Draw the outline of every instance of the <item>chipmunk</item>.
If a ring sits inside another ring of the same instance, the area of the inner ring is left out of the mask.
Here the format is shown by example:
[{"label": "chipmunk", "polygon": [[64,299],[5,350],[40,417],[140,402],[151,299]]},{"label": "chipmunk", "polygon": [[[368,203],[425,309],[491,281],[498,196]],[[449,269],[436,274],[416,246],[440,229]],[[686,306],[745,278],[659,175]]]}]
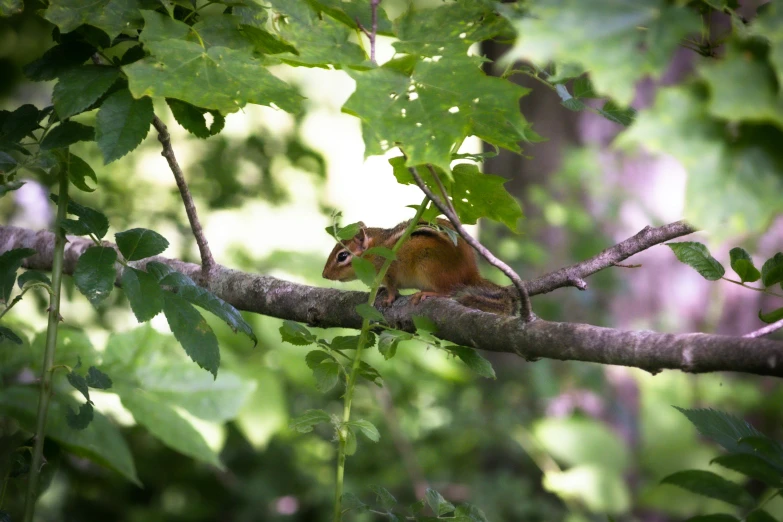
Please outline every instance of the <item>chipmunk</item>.
[{"label": "chipmunk", "polygon": [[[497,314],[513,315],[518,307],[518,299],[513,291],[480,277],[475,252],[459,235],[456,245],[447,233],[437,228],[454,229],[449,221],[438,218],[436,228],[422,220],[398,251],[386,274],[383,283],[389,293],[384,302],[388,306],[396,300],[399,289],[415,288],[421,290],[412,297],[414,304],[428,297],[451,297],[466,306]],[[361,222],[359,232],[351,239],[337,244],[329,255],[322,274],[324,278],[343,282],[357,279],[351,260],[353,256],[361,255],[371,247],[383,246],[391,249],[406,229],[410,221],[406,221],[390,229],[368,228]],[[384,257],[369,254],[363,257],[370,261],[378,271],[384,262]]]}]

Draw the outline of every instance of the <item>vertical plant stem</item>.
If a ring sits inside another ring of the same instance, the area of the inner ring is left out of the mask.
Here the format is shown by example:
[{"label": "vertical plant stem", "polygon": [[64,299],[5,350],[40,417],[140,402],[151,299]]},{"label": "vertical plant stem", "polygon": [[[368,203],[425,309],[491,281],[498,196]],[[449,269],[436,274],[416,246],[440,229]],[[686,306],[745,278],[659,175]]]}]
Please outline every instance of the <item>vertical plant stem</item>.
[{"label": "vertical plant stem", "polygon": [[52,270],[52,290],[48,312],[48,322],[41,379],[34,445],[26,495],[25,509],[23,522],[32,522],[36,503],[40,473],[43,462],[43,450],[46,422],[51,393],[52,369],[54,360],[57,340],[57,333],[60,320],[60,307],[61,285],[63,270],[64,249],[66,241],[65,232],[59,224],[66,216],[66,210],[68,203],[68,172],[62,169],[60,175],[59,194],[57,216],[54,226],[55,230],[55,237]]},{"label": "vertical plant stem", "polygon": [[[361,354],[366,344],[369,331],[369,320],[364,318],[357,346],[356,353],[348,379],[344,396],[343,424],[339,431],[339,437],[334,506],[333,522],[340,522],[342,513],[341,500],[343,493],[347,435],[348,427],[344,424],[350,421],[352,401],[361,363]],[[417,225],[429,201],[429,197],[425,197],[419,206],[415,215],[391,250],[396,254],[402,244],[406,241]],[[368,305],[373,306],[380,287],[387,271],[394,259],[386,259],[376,276],[372,286],[368,300]]]}]

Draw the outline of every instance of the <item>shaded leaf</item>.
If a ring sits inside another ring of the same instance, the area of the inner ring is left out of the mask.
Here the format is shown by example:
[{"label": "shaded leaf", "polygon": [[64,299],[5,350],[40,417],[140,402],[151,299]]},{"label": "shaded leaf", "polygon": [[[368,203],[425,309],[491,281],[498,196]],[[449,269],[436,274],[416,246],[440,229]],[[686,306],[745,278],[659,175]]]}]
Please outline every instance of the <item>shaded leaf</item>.
[{"label": "shaded leaf", "polygon": [[316,389],[323,393],[327,392],[336,386],[339,380],[340,368],[339,364],[333,361],[325,361],[313,368],[313,375],[316,381]]},{"label": "shaded leaf", "polygon": [[[89,207],[83,206],[70,199],[68,199],[67,212],[72,215],[79,217],[78,221],[67,219],[60,223],[60,226],[69,233],[75,235],[86,235],[93,234],[99,239],[103,238],[108,230],[109,226],[108,220],[105,215],[98,211]],[[59,205],[59,199],[57,195],[51,194],[50,199]]]},{"label": "shaded leaf", "polygon": [[91,166],[83,159],[73,154],[68,150],[56,151],[60,168],[67,171],[70,182],[80,190],[87,192],[92,192],[96,189],[89,186],[86,181],[87,178],[91,179],[93,184],[97,185],[97,177]]},{"label": "shaded leaf", "polygon": [[351,263],[358,279],[362,281],[367,287],[372,288],[375,281],[376,273],[374,265],[368,260],[357,256],[352,256]]},{"label": "shaded leaf", "polygon": [[737,274],[742,282],[756,282],[761,276],[760,272],[755,267],[752,259],[748,252],[741,248],[735,247],[730,250],[730,266]]},{"label": "shaded leaf", "polygon": [[[172,98],[167,98],[166,100],[177,122],[190,133],[199,138],[204,139],[217,134],[223,129],[225,122],[225,118],[217,111],[208,111],[194,106],[186,102]],[[208,128],[204,114],[210,113],[213,119],[212,123]]]},{"label": "shaded leaf", "polygon": [[386,489],[380,486],[376,485],[370,485],[370,488],[376,496],[376,501],[381,508],[388,511],[392,509],[397,503],[396,498]]},{"label": "shaded leaf", "polygon": [[59,124],[48,132],[41,143],[41,150],[47,150],[67,147],[75,143],[81,141],[90,141],[94,140],[95,132],[94,128],[75,121],[67,120]]},{"label": "shaded leaf", "polygon": [[298,346],[303,346],[311,344],[315,342],[316,338],[307,328],[300,324],[293,321],[285,320],[279,330],[283,341]]},{"label": "shaded leaf", "polygon": [[315,425],[321,423],[326,423],[331,422],[331,418],[325,411],[318,409],[311,409],[305,411],[303,414],[290,420],[289,424],[289,428],[297,431],[301,433],[306,433],[312,431]]},{"label": "shaded leaf", "polygon": [[18,345],[23,345],[23,339],[17,335],[14,331],[7,327],[0,325],[0,345],[6,340]]},{"label": "shaded leaf", "polygon": [[0,301],[8,302],[16,280],[17,272],[22,265],[24,259],[32,256],[36,254],[36,250],[29,248],[18,248],[5,251],[0,257]]},{"label": "shaded leaf", "polygon": [[77,413],[72,408],[68,407],[66,414],[66,421],[69,427],[75,430],[83,430],[87,428],[94,418],[94,410],[91,403],[87,402],[88,403],[81,404]]},{"label": "shaded leaf", "polygon": [[702,470],[687,470],[674,473],[662,479],[660,483],[674,485],[700,495],[721,500],[730,504],[747,508],[753,506],[754,502],[752,497],[742,487],[711,472]]},{"label": "shaded leaf", "polygon": [[425,497],[429,506],[435,514],[439,517],[455,510],[454,505],[444,499],[442,495],[437,491],[428,487]]},{"label": "shaded leaf", "polygon": [[715,463],[761,481],[771,487],[780,488],[783,476],[779,470],[757,455],[741,453],[730,454],[722,455],[712,460],[711,463]]},{"label": "shaded leaf", "polygon": [[763,264],[761,272],[761,280],[765,287],[770,287],[777,283],[783,282],[783,253],[779,252],[769,259]]},{"label": "shaded leaf", "polygon": [[[221,299],[202,287],[197,286],[191,282],[191,284],[183,285],[178,286],[177,293],[178,295],[192,304],[196,305],[220,318],[231,328],[234,333],[240,332],[246,335],[254,342],[254,346],[257,344],[258,340],[251,327],[245,320],[237,309],[232,305]],[[172,275],[170,274],[161,281],[161,284],[167,284]]]},{"label": "shaded leaf", "polygon": [[666,243],[672,250],[679,261],[690,266],[706,279],[711,280],[716,280],[721,278],[724,274],[725,270],[721,264],[714,258],[710,254],[705,245],[698,242],[677,242],[673,243]]},{"label": "shaded leaf", "polygon": [[99,389],[110,389],[113,383],[109,376],[98,369],[94,366],[90,366],[86,378],[86,383],[89,387]]},{"label": "shaded leaf", "polygon": [[361,317],[370,321],[385,322],[385,318],[382,313],[372,306],[367,303],[362,303],[356,306],[356,311]]},{"label": "shaded leaf", "polygon": [[96,102],[113,84],[119,77],[119,70],[113,67],[93,65],[85,65],[67,70],[60,74],[59,80],[53,91],[52,98],[55,109],[60,119],[65,119],[83,111]]},{"label": "shaded leaf", "polygon": [[28,270],[21,274],[18,278],[17,283],[20,289],[24,288],[25,284],[29,282],[36,283],[36,282],[43,283],[47,285],[51,286],[51,282],[48,276],[42,272],[35,270]]},{"label": "shaded leaf", "polygon": [[204,317],[189,303],[179,296],[164,290],[164,298],[163,311],[172,332],[190,358],[202,368],[210,372],[216,377],[220,363],[220,354],[217,339]]},{"label": "shaded leaf", "polygon": [[122,287],[129,301],[132,310],[136,318],[140,322],[144,322],[149,320],[162,311],[163,305],[163,291],[154,276],[146,272],[130,267],[126,267],[122,273],[121,282]]},{"label": "shaded leaf", "polygon": [[43,81],[52,80],[56,78],[62,73],[76,66],[84,64],[95,52],[95,47],[83,41],[68,41],[56,45],[48,50],[38,59],[24,66],[23,69],[24,74],[32,81]]},{"label": "shaded leaf", "polygon": [[161,235],[154,231],[142,228],[136,228],[115,234],[116,242],[119,250],[128,261],[133,261],[143,259],[157,255],[163,252],[169,245],[168,241]]},{"label": "shaded leaf", "polygon": [[364,420],[358,420],[354,421],[349,421],[347,424],[359,430],[369,439],[374,442],[378,442],[380,439],[380,434],[378,430],[370,421]]},{"label": "shaded leaf", "polygon": [[93,306],[97,307],[102,301],[108,297],[112,290],[117,276],[115,265],[117,254],[114,249],[107,247],[96,247],[89,247],[78,259],[73,276],[74,282],[79,290],[86,296]]},{"label": "shaded leaf", "polygon": [[448,349],[459,357],[468,367],[479,375],[483,377],[495,379],[496,375],[494,370],[490,362],[477,353],[477,351],[469,347],[459,346],[450,346]]},{"label": "shaded leaf", "polygon": [[95,138],[103,156],[104,165],[122,157],[137,147],[147,135],[154,116],[152,100],[146,96],[135,100],[128,89],[121,89],[108,97],[102,104],[97,114]]}]

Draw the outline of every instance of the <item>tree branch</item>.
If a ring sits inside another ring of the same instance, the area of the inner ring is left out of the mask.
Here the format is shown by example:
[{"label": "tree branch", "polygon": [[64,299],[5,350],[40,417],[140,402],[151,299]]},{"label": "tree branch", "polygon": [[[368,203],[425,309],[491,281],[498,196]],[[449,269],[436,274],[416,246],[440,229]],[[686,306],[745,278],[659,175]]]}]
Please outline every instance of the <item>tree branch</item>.
[{"label": "tree branch", "polygon": [[588,287],[585,278],[601,270],[617,264],[633,255],[656,245],[698,231],[684,221],[678,221],[664,226],[654,228],[647,226],[635,235],[585,261],[563,268],[534,279],[526,281],[526,287],[530,296],[551,292],[562,287],[572,286],[584,291]]},{"label": "tree branch", "polygon": [[[668,368],[694,373],[729,371],[783,377],[783,342],[761,339],[695,333],[687,334],[668,334],[645,331],[625,331],[582,324],[549,322],[541,319],[526,324],[513,317],[500,316],[467,308],[450,299],[432,298],[414,306],[409,298],[402,297],[391,306],[382,310],[387,322],[395,327],[413,332],[412,315],[425,315],[435,322],[440,338],[459,344],[489,351],[512,353],[531,361],[540,358],[581,361],[635,367],[654,373]],[[249,274],[216,265],[213,275],[205,284],[208,289],[238,309],[322,327],[358,328],[362,320],[355,310],[355,306],[367,300],[367,293],[314,287],[287,282],[268,276]],[[47,232],[0,225],[0,254],[10,249],[27,247],[39,252],[26,260],[25,267],[50,271],[53,260],[54,234]],[[77,259],[93,243],[85,238],[69,237],[64,260],[64,273],[73,273]],[[201,269],[200,265],[159,257],[155,257],[130,264],[141,269],[150,261],[158,261],[196,279]],[[645,237],[659,229],[646,229],[640,233]]]},{"label": "tree branch", "polygon": [[448,199],[446,192],[434,169],[430,169],[432,175],[437,182],[443,193],[444,202],[429,189],[417,172],[415,167],[410,167],[409,170],[420,188],[449,220],[462,238],[491,264],[502,271],[512,281],[520,296],[520,315],[524,322],[531,322],[534,318],[527,289],[518,274],[504,262],[496,257],[478,241],[467,233]]},{"label": "tree branch", "polygon": [[197,211],[182,171],[177,161],[166,125],[155,115],[152,122],[158,133],[158,138],[163,148],[162,154],[166,159],[173,174],[183,202],[190,225],[198,246],[202,263],[202,276],[208,280],[217,265],[213,257],[198,217]]},{"label": "tree branch", "polygon": [[748,338],[756,338],[768,335],[782,328],[783,328],[783,319],[767,325],[759,329],[744,335],[743,337]]}]

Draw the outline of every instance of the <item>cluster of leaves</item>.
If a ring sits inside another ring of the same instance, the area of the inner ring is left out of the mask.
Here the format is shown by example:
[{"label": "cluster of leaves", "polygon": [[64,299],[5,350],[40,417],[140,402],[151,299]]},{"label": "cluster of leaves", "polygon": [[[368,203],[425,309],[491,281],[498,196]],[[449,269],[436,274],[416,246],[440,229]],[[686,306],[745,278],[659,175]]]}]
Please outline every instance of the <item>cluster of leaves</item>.
[{"label": "cluster of leaves", "polygon": [[[760,271],[755,267],[752,257],[745,249],[738,247],[732,248],[729,253],[730,257],[730,265],[739,278],[739,281],[725,277],[725,268],[719,261],[712,256],[704,244],[697,242],[674,242],[666,244],[671,248],[678,260],[690,266],[706,279],[712,281],[722,279],[742,286],[749,289],[782,298],[783,294],[774,292],[774,286],[779,285],[783,290],[783,253],[778,252],[764,262]],[[760,310],[758,314],[759,319],[766,323],[772,323],[783,319],[783,306],[772,311],[765,313]],[[758,287],[747,285],[761,280],[762,287]]]},{"label": "cluster of leaves", "polygon": [[[409,506],[407,514],[400,514],[394,511],[399,506],[396,498],[387,490],[379,486],[371,486],[371,490],[375,495],[375,504],[364,503],[355,495],[347,493],[342,497],[343,513],[351,511],[358,513],[364,513],[369,512],[384,516],[386,520],[393,522],[402,522],[408,520],[413,520],[419,522],[432,522],[442,520],[447,520],[457,522],[489,522],[482,510],[472,504],[464,504],[457,506],[448,501],[437,491],[431,488],[427,488],[424,498]],[[421,514],[428,506],[433,515]]]},{"label": "cluster of leaves", "polygon": [[[693,423],[701,434],[713,440],[723,447],[728,453],[714,458],[711,462],[756,480],[763,484],[777,495],[783,486],[783,445],[760,432],[748,423],[726,413],[709,409],[678,409]],[[747,512],[741,519],[733,515],[724,513],[697,516],[689,519],[689,522],[738,522],[742,520],[749,522],[772,522],[776,519],[761,507],[771,498],[755,499],[744,487],[713,472],[704,470],[685,470],[670,475],[662,479],[661,483],[673,485],[705,497],[718,499]]]}]

